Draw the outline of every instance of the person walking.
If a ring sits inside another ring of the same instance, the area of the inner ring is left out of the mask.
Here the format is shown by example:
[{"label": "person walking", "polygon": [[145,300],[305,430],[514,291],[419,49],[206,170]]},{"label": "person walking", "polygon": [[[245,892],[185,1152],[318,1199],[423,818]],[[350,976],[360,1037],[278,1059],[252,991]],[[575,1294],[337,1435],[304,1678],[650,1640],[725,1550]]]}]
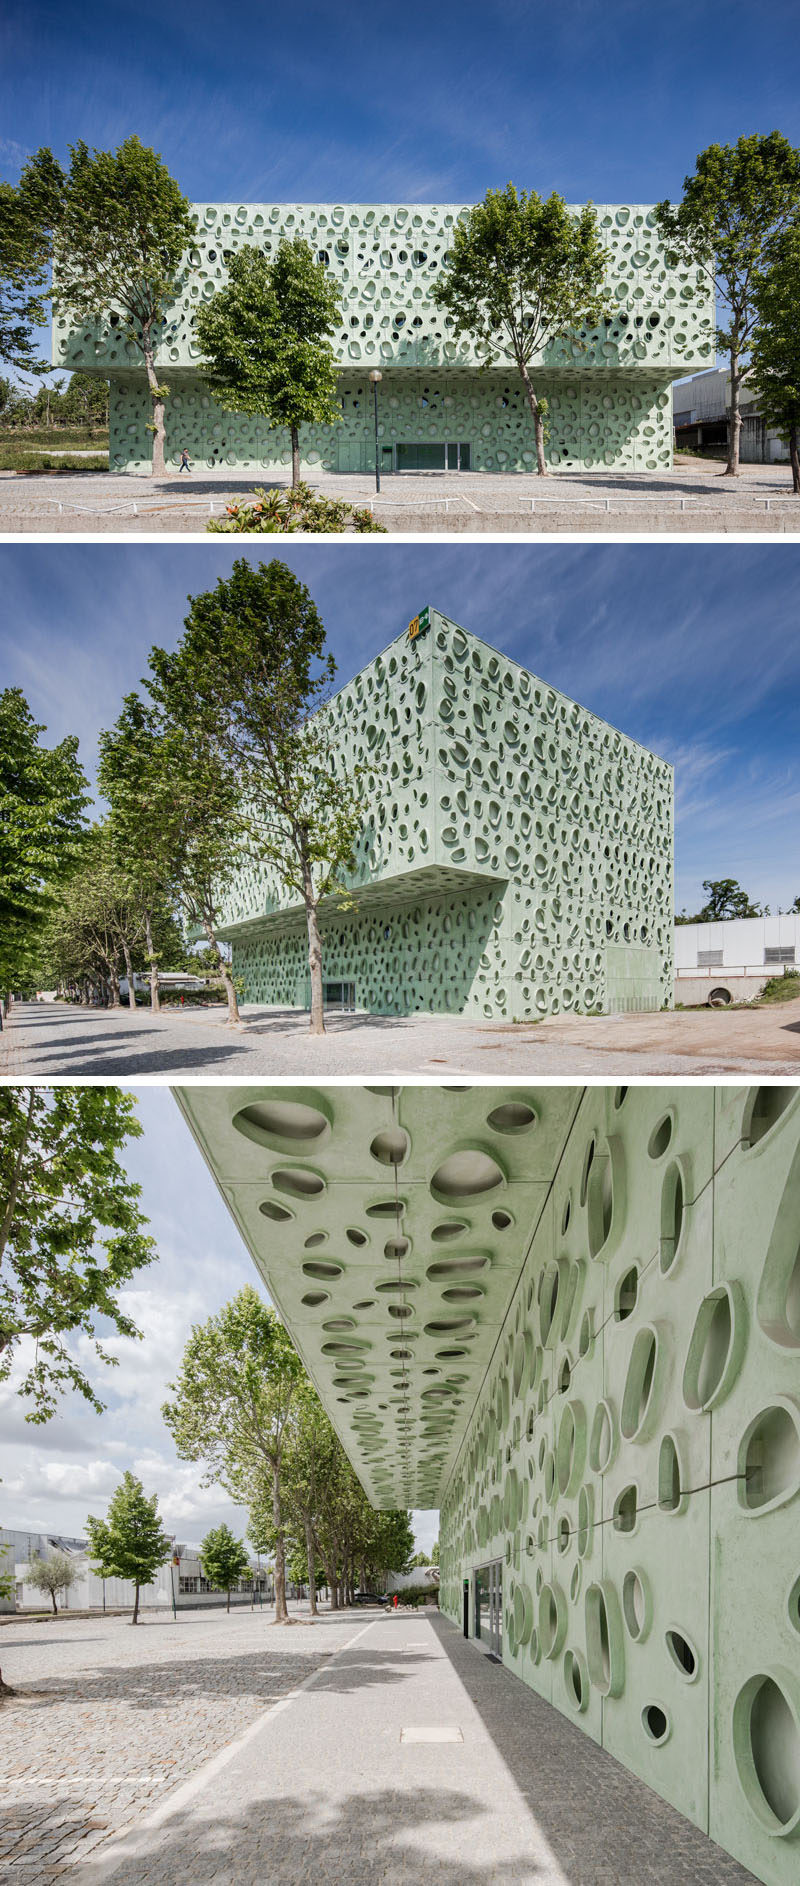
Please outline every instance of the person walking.
[{"label": "person walking", "polygon": [[181,452],[180,459],[179,472],[185,471],[190,472],[190,462],[188,449],[184,447]]}]

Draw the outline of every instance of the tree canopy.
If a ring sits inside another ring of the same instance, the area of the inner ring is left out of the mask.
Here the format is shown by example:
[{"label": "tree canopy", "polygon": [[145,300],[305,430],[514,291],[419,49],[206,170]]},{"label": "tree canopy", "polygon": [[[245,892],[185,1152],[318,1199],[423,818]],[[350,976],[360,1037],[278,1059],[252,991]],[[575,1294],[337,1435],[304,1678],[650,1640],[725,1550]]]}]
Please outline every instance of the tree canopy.
[{"label": "tree canopy", "polygon": [[135,1625],[138,1621],[140,1587],[152,1582],[156,1572],[171,1556],[172,1542],[164,1531],[158,1513],[158,1495],[147,1496],[140,1481],[128,1469],[110,1502],[105,1521],[89,1516],[86,1523],[90,1557],[102,1576],[119,1578],[133,1582],[135,1587],[134,1607],[131,1622]]},{"label": "tree canopy", "polygon": [[249,1571],[249,1555],[243,1541],[237,1539],[224,1521],[219,1527],[210,1529],[201,1543],[200,1558],[204,1575],[214,1589],[226,1592],[227,1600],[226,1610],[230,1611],[230,1589]]},{"label": "tree canopy", "polygon": [[597,325],[607,316],[607,297],[601,292],[607,262],[598,235],[594,207],[587,204],[576,217],[556,192],[544,201],[535,191],[519,191],[510,182],[503,191],[489,189],[483,201],[471,208],[455,227],[452,246],[434,291],[434,303],[446,311],[455,332],[473,335],[488,366],[510,352],[521,376],[534,422],[538,473],[546,475],[544,424],[546,405],[534,390],[535,365],[552,342],[567,335],[574,339],[582,324]]},{"label": "tree canopy", "polygon": [[799,221],[781,232],[771,245],[768,268],[756,278],[753,296],[756,318],[751,351],[749,380],[758,392],[763,419],[789,441],[793,492],[800,494],[800,278],[800,225]]},{"label": "tree canopy", "polygon": [[747,892],[732,877],[719,880],[703,880],[702,888],[706,893],[706,902],[700,911],[693,915],[688,915],[684,912],[675,920],[679,924],[719,921],[734,918],[748,918],[766,914],[759,905],[752,902]]},{"label": "tree canopy", "polygon": [[119,1334],[134,1338],[140,1333],[119,1302],[118,1290],[157,1255],[139,1205],[140,1187],[129,1179],[119,1157],[129,1141],[141,1135],[133,1098],[115,1087],[0,1088],[0,1381],[7,1379],[25,1337],[35,1344],[18,1391],[31,1405],[26,1418],[40,1424],[53,1416],[62,1390],[73,1387],[100,1413],[104,1407],[68,1339],[79,1333],[91,1339],[96,1356],[106,1365],[116,1364],[95,1334],[98,1319],[108,1320]]},{"label": "tree canopy", "polygon": [[64,173],[49,149],[43,148],[30,158],[23,168],[18,186],[0,181],[0,359],[18,370],[37,373],[48,371],[48,364],[38,357],[34,333],[46,323],[53,227],[58,218],[63,200]]},{"label": "tree canopy", "polygon": [[336,399],[337,367],[330,339],[341,313],[339,288],[301,236],[280,239],[274,261],[260,249],[244,246],[233,254],[228,261],[228,280],[194,315],[195,332],[204,356],[202,370],[213,395],[225,409],[263,416],[269,430],[281,425],[289,430],[292,450],[292,485],[298,486],[300,475],[299,427],[304,424],[333,424],[342,419]]},{"label": "tree canopy", "polygon": [[800,154],[779,131],[768,135],[741,136],[735,145],[712,144],[698,155],[694,173],[684,179],[682,200],[677,206],[665,201],[658,204],[656,215],[671,254],[704,272],[714,283],[718,297],[727,311],[725,326],[718,327],[718,344],[730,354],[731,412],[726,473],[738,474],[741,424],[740,398],[743,364],[756,318],[755,287],[768,262],[776,236],[797,218],[800,207]]},{"label": "tree canopy", "polygon": [[70,736],[48,749],[39,743],[45,728],[34,721],[21,689],[11,687],[0,693],[0,989],[7,989],[36,973],[37,951],[57,887],[61,885],[80,857],[85,831],[84,814],[88,801],[87,782],[79,761],[77,738]]},{"label": "tree canopy", "polygon": [[66,1592],[77,1581],[79,1574],[75,1561],[65,1554],[53,1549],[46,1558],[38,1554],[34,1554],[29,1563],[25,1579],[33,1587],[46,1593],[50,1596],[53,1614],[57,1615],[58,1608],[55,1595],[60,1591]]},{"label": "tree canopy", "polygon": [[173,1399],[163,1405],[162,1414],[181,1458],[204,1463],[203,1484],[221,1483],[236,1501],[249,1504],[258,1497],[268,1498],[274,1531],[276,1622],[287,1621],[285,1582],[285,1529],[282,1503],[281,1470],[292,1404],[303,1377],[302,1365],[281,1322],[252,1286],[247,1286],[227,1305],[203,1324],[192,1327],[176,1382],[168,1384]]},{"label": "tree canopy", "polygon": [[151,405],[152,471],[156,475],[164,472],[165,402],[169,388],[160,384],[154,357],[162,335],[165,312],[178,291],[182,265],[197,227],[190,204],[158,154],[131,135],[115,152],[91,151],[82,140],[70,149],[70,170],[65,178],[54,243],[54,299],[56,307],[78,320],[108,321],[120,329],[144,361]]}]

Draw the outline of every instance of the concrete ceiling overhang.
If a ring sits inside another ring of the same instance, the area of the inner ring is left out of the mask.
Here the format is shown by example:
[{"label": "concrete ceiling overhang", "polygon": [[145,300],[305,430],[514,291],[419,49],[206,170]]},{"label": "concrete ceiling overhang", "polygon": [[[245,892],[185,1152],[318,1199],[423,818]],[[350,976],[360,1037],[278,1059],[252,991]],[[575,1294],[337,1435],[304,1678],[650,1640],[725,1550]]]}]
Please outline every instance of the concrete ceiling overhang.
[{"label": "concrete ceiling overhang", "polygon": [[440,1503],[503,1324],[510,1298],[551,1189],[582,1096],[578,1087],[226,1086],[220,1083],[172,1090],[367,1494],[377,1507],[435,1507]]},{"label": "concrete ceiling overhang", "polygon": [[[349,885],[340,893],[333,893],[320,900],[320,913],[323,918],[374,907],[382,910],[389,905],[405,906],[421,898],[473,890],[485,890],[490,885],[503,886],[508,880],[496,872],[431,864],[406,871],[388,873],[369,883]],[[284,907],[265,908],[253,916],[221,924],[219,935],[226,940],[243,937],[252,931],[262,933],[267,925],[271,934],[287,932],[306,923],[305,910],[301,900]],[[200,936],[200,927],[195,927],[194,934]]]}]

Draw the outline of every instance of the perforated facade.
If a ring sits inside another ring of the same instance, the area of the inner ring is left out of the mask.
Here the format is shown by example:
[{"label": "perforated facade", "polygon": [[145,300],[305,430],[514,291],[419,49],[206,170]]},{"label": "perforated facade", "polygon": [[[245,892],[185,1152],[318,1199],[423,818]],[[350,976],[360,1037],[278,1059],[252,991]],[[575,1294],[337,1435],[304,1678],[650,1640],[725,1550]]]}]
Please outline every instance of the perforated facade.
[{"label": "perforated facade", "polygon": [[[672,1002],[672,770],[667,764],[430,607],[428,631],[410,639],[407,630],[336,695],[327,709],[343,764],[364,766],[364,822],[347,888],[353,906],[342,913],[333,898],[323,908],[324,972],[328,981],[354,984],[354,1005],[382,1014],[434,1011],[511,1020],[562,1012],[659,1008]],[[248,1001],[302,1007],[308,1002],[306,929],[303,909],[291,907],[267,872],[244,871],[228,895],[223,924]]]},{"label": "perforated facade", "polygon": [[[156,360],[172,392],[167,403],[167,450],[174,459],[185,445],[199,464],[280,476],[290,464],[289,436],[252,417],[225,413],[203,386],[192,322],[194,310],[226,281],[229,256],[246,243],[273,253],[282,234],[303,236],[337,281],[342,291],[342,324],[334,340],[340,375],[341,425],[301,429],[301,454],[307,471],[360,471],[374,465],[373,418],[369,369],[382,371],[379,440],[384,471],[444,463],[480,471],[523,471],[536,468],[532,422],[513,363],[480,374],[481,356],[467,338],[454,339],[446,318],[433,306],[432,291],[465,205],[197,205],[197,242],[186,258],[180,293],[165,319]],[[695,269],[668,267],[650,205],[598,207],[599,233],[608,257],[606,284],[614,317],[600,329],[583,331],[548,345],[536,385],[550,403],[549,461],[561,468],[615,466],[654,471],[672,463],[671,381],[696,369],[714,365],[714,295]],[[108,322],[76,329],[56,318],[53,349],[54,365],[102,374],[110,380],[110,462],[114,469],[143,469],[149,464],[148,405],[140,358],[112,313]]]},{"label": "perforated facade", "polygon": [[477,1591],[490,1588],[501,1600],[494,1645],[504,1664],[771,1886],[795,1886],[800,1848],[800,1264],[800,1096],[794,1088],[667,1088],[235,1089],[191,1087],[178,1099],[374,1504],[441,1505],[441,1604],[454,1621],[475,1632]]}]

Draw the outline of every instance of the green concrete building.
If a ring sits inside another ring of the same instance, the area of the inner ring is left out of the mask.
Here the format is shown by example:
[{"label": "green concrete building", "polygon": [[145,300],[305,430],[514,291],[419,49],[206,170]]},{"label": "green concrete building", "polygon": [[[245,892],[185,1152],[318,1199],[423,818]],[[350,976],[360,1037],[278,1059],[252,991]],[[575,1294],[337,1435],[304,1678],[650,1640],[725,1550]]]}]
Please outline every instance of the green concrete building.
[{"label": "green concrete building", "polygon": [[441,1606],[458,1626],[770,1886],[796,1886],[800,1840],[800,1098],[796,1088],[701,1087],[238,1088],[216,1084],[179,1090],[179,1104],[368,1495],[377,1507],[441,1507]]},{"label": "green concrete building", "polygon": [[[323,907],[324,971],[327,1003],[385,1014],[434,1011],[507,1021],[571,1011],[596,1012],[671,1007],[673,990],[673,786],[670,766],[429,606],[326,706],[334,749],[346,766],[363,766],[364,822],[347,888],[349,909],[332,897]],[[266,869],[243,871],[226,896],[223,927],[248,1001],[301,1008],[310,1004],[305,916],[301,903],[291,904]]]},{"label": "green concrete building", "polygon": [[[160,373],[171,389],[167,407],[167,453],[174,462],[185,445],[198,468],[250,472],[255,479],[286,476],[291,464],[289,435],[249,416],[224,413],[203,384],[192,320],[195,309],[227,280],[227,262],[240,246],[256,245],[273,254],[282,235],[303,237],[341,287],[342,321],[334,342],[339,367],[342,424],[301,429],[301,454],[305,473],[369,471],[375,464],[371,369],[381,372],[379,448],[382,472],[413,470],[520,472],[535,470],[533,423],[513,361],[480,373],[482,355],[467,338],[456,339],[430,297],[458,222],[468,205],[196,204],[197,239],[185,262],[180,292],[164,321],[156,357]],[[650,205],[598,206],[598,228],[607,256],[606,285],[613,316],[605,325],[552,343],[537,362],[537,390],[550,401],[548,461],[560,469],[663,470],[672,464],[672,381],[715,364],[714,288],[695,268],[669,266]],[[107,322],[75,328],[57,315],[53,335],[53,366],[99,374],[110,383],[110,468],[143,472],[150,466],[149,405],[140,357],[112,311]]]}]

